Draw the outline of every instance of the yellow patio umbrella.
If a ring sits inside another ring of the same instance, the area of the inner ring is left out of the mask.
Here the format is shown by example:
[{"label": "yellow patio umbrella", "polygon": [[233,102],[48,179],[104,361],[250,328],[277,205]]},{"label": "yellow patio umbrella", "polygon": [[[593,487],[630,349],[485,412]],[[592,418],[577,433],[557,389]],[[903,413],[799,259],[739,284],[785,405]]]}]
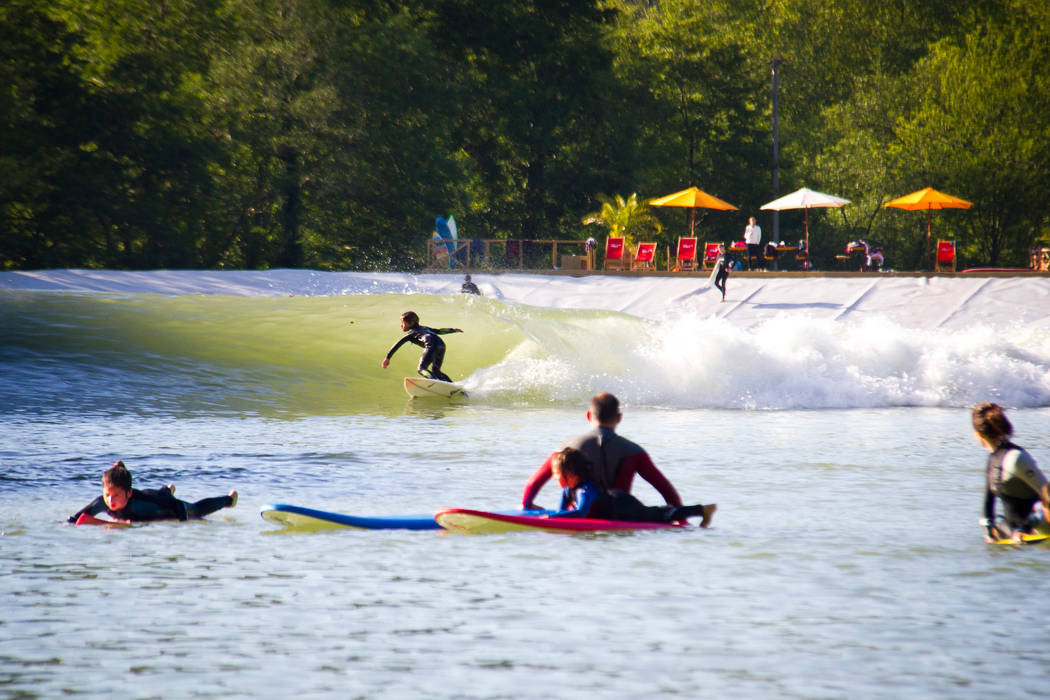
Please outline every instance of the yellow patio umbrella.
[{"label": "yellow patio umbrella", "polygon": [[718,210],[738,210],[738,208],[693,186],[685,190],[651,200],[648,205],[653,206],[688,207],[692,209],[690,235],[694,235],[695,225],[695,208],[704,208]]},{"label": "yellow patio umbrella", "polygon": [[958,208],[967,209],[973,206],[971,202],[940,192],[929,187],[920,190],[887,202],[884,206],[910,210],[927,210],[926,244],[924,248],[924,259],[929,250],[932,213],[934,209]]}]

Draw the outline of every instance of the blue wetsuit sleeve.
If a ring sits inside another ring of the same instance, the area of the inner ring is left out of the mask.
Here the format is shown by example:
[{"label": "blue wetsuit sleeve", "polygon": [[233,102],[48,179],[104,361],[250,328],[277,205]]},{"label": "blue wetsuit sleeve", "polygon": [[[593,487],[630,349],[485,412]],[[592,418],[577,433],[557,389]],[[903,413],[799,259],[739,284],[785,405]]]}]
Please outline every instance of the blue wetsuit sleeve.
[{"label": "blue wetsuit sleeve", "polygon": [[551,513],[549,517],[582,518],[589,517],[591,509],[598,501],[599,493],[596,487],[590,481],[575,489],[576,503],[574,508],[566,509],[566,505],[571,501],[571,489],[565,489],[559,511],[555,513]]}]

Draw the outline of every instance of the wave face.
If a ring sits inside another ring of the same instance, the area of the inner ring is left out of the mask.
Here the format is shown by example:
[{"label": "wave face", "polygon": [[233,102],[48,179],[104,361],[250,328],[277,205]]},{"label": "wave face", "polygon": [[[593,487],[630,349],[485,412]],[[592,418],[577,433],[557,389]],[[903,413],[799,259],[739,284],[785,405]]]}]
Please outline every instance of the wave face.
[{"label": "wave face", "polygon": [[1027,327],[1008,332],[977,326],[964,331],[922,331],[875,317],[857,323],[779,316],[744,329],[721,319],[686,314],[666,320],[647,320],[616,312],[552,309],[455,294],[387,294],[285,298],[214,295],[87,294],[0,291],[0,389],[7,398],[0,410],[5,413],[220,414],[295,415],[392,414],[406,410],[400,377],[414,374],[420,349],[404,345],[385,372],[378,363],[401,334],[397,322],[403,310],[416,310],[425,325],[463,328],[466,333],[447,336],[446,373],[468,386],[472,405],[580,405],[597,391],[613,391],[626,403],[660,408],[811,409],[911,406],[962,407],[987,399],[1015,407],[1050,407],[1050,329]]}]

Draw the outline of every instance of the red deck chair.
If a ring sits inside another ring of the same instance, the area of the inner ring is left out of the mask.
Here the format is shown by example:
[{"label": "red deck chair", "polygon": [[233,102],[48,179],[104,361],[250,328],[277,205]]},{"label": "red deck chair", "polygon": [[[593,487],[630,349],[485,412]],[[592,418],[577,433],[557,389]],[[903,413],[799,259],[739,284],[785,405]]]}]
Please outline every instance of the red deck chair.
[{"label": "red deck chair", "polygon": [[656,243],[652,242],[638,244],[631,266],[631,270],[648,269],[653,269],[656,247]]},{"label": "red deck chair", "polygon": [[956,271],[956,256],[955,241],[938,240],[936,248],[935,271],[938,272]]},{"label": "red deck chair", "polygon": [[676,266],[678,270],[697,270],[697,237],[679,237],[676,258],[677,261]]},{"label": "red deck chair", "polygon": [[705,242],[704,253],[702,261],[702,268],[708,270],[713,269],[716,262],[719,256],[719,243]]},{"label": "red deck chair", "polygon": [[625,269],[624,258],[624,237],[608,237],[605,250],[604,265],[604,270],[617,269],[621,270]]}]

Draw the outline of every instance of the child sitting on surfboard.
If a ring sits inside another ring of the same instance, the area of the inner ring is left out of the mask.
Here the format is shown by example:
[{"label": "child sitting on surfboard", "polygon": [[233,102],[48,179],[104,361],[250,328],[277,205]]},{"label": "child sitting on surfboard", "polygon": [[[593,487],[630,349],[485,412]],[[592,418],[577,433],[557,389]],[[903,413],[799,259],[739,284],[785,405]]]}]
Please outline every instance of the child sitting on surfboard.
[{"label": "child sitting on surfboard", "polygon": [[69,517],[69,523],[76,523],[82,515],[93,516],[105,512],[113,519],[126,522],[143,522],[168,519],[184,521],[190,518],[199,518],[223,508],[236,506],[238,496],[237,491],[233,490],[226,496],[208,498],[192,503],[174,498],[174,484],[158,489],[142,490],[132,489],[132,477],[122,461],[117,461],[112,468],[104,472],[102,480],[103,493],[86,507]]},{"label": "child sitting on surfboard", "polygon": [[381,364],[384,369],[388,367],[391,358],[394,354],[404,343],[409,342],[424,348],[417,370],[420,375],[426,378],[435,379],[451,383],[451,379],[441,371],[446,348],[445,343],[438,335],[453,333],[462,333],[462,329],[454,328],[447,328],[435,329],[420,325],[418,315],[412,311],[406,311],[401,316],[401,330],[406,333],[389,351]]},{"label": "child sitting on surfboard", "polygon": [[561,501],[557,512],[550,513],[547,517],[588,518],[597,518],[621,521],[671,523],[698,516],[702,517],[701,527],[708,528],[717,504],[684,506],[646,506],[628,492],[614,489],[605,494],[591,481],[592,464],[581,451],[568,447],[553,455],[551,462],[552,475],[563,489]]}]

